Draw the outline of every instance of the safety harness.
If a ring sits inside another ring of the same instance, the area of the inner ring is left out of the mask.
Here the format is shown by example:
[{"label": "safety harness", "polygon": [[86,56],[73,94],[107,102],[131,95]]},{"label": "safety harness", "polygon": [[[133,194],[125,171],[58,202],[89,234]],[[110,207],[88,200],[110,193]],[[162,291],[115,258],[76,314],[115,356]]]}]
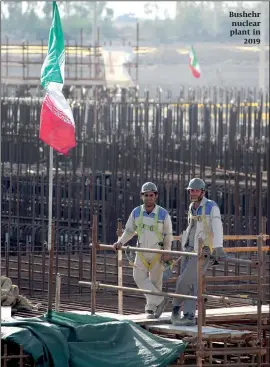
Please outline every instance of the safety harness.
[{"label": "safety harness", "polygon": [[[163,248],[163,237],[161,233],[159,232],[158,227],[158,217],[160,208],[161,207],[157,206],[157,212],[155,215],[154,220],[154,224],[151,226],[147,225],[143,223],[143,205],[141,205],[140,209],[140,213],[138,222],[136,232],[138,236],[138,241],[139,243],[142,234],[142,230],[145,229],[154,232],[158,238],[160,247]],[[160,261],[161,255],[162,254],[156,254],[151,263],[148,263],[148,262],[145,258],[141,252],[138,252],[138,255],[140,258],[145,267],[150,271],[151,271],[155,264],[159,261]]]},{"label": "safety harness", "polygon": [[205,213],[206,209],[206,202],[202,207],[202,211],[201,215],[197,215],[193,216],[192,211],[192,204],[190,205],[188,215],[188,221],[190,224],[191,220],[193,220],[202,221],[206,235],[206,239],[204,244],[208,247],[209,247],[211,254],[213,253],[213,240],[212,233],[208,225]]},{"label": "safety harness", "polygon": [[[173,260],[169,260],[165,262],[163,262],[163,268],[164,266],[163,273],[163,281],[165,282],[169,280],[175,274],[173,271],[173,267],[177,264],[178,264],[181,259],[181,257],[177,258],[179,259]],[[135,265],[135,258],[134,254],[129,252],[129,246],[127,246],[125,250],[125,254],[130,266],[140,269],[144,271],[145,269],[138,267],[140,266]],[[147,268],[149,268],[149,264],[147,262]]]}]

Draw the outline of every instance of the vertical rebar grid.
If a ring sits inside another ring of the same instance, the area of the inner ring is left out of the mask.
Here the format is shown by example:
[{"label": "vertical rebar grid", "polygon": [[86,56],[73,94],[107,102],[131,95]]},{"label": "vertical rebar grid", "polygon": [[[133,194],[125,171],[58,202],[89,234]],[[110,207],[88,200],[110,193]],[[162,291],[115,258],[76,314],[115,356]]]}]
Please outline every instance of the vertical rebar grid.
[{"label": "vertical rebar grid", "polygon": [[93,216],[92,237],[92,249],[91,270],[91,280],[92,284],[91,289],[91,314],[93,315],[95,314],[96,304],[96,280],[97,256],[97,252],[96,254],[97,248],[97,221],[97,216],[95,213]]}]

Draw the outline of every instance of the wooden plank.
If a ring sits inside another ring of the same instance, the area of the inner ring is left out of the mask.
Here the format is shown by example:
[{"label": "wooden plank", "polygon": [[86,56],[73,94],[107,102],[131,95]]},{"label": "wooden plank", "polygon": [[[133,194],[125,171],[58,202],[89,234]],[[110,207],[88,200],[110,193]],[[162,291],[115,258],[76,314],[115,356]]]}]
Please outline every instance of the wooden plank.
[{"label": "wooden plank", "polygon": [[[206,321],[212,320],[217,321],[230,320],[253,319],[257,318],[257,306],[242,306],[240,307],[235,307],[212,309],[206,309]],[[101,316],[108,317],[119,320],[129,320],[142,325],[161,324],[169,324],[170,322],[171,312],[164,312],[159,319],[146,319],[145,315],[144,313],[138,314],[120,315],[116,313],[106,312],[96,312],[97,315]],[[263,317],[269,319],[269,315],[270,309],[269,305],[262,305],[262,311]],[[91,312],[74,310],[69,312],[91,315]]]},{"label": "wooden plank", "polygon": [[[197,326],[177,326],[170,324],[155,324],[153,325],[149,325],[145,326],[148,331],[155,332],[159,332],[165,334],[172,334],[184,336],[189,336],[196,337],[198,333]],[[249,336],[252,334],[250,331],[240,330],[242,331],[237,330],[227,329],[215,327],[202,326],[202,334],[204,339],[219,338],[241,338],[244,336]]]},{"label": "wooden plank", "polygon": [[[216,309],[211,309],[207,310],[207,319],[215,320],[230,319],[246,319],[244,318],[250,319],[257,318],[257,306],[244,306],[242,307],[232,307]],[[269,305],[263,305],[262,308],[262,314],[267,317],[269,314]]]},{"label": "wooden plank", "polygon": [[[240,307],[231,307],[227,308],[207,309],[206,312],[206,320],[213,319],[213,318],[218,321],[225,318],[238,319],[253,318],[257,317],[257,306],[242,306]],[[137,323],[142,324],[148,324],[170,322],[171,312],[164,312],[158,320],[145,319],[146,318],[144,313],[140,314],[128,315],[120,315],[112,313],[104,312],[98,312],[99,315],[103,315],[109,317],[126,320],[131,320]],[[262,305],[262,312],[265,317],[268,317],[270,310],[269,305]]]}]

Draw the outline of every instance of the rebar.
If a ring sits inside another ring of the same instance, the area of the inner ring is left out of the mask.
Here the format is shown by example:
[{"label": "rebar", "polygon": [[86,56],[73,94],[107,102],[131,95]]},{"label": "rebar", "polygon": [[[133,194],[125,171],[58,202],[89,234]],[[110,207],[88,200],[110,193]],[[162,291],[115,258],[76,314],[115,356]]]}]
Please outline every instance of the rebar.
[{"label": "rebar", "polygon": [[96,257],[97,253],[96,254],[97,240],[97,230],[98,232],[97,225],[97,215],[94,214],[93,217],[92,237],[93,242],[92,246],[91,267],[91,282],[93,285],[91,288],[91,312],[93,316],[95,314],[96,306],[96,279],[97,271],[96,273],[97,267],[97,261]]}]

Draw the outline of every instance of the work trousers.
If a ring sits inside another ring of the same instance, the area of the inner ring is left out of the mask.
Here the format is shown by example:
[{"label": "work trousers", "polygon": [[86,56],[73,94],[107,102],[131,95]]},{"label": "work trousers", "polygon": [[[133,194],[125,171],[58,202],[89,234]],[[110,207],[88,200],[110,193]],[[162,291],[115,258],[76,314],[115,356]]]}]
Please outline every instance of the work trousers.
[{"label": "work trousers", "polygon": [[[176,289],[175,293],[178,294],[197,296],[198,289],[197,274],[197,269],[198,257],[193,257],[183,256],[181,263],[180,274],[177,280],[176,285]],[[189,299],[181,298],[173,298],[173,306],[183,306],[183,314],[191,318],[195,316],[196,308],[197,301]],[[209,263],[209,257],[204,261],[203,270],[203,275],[207,270]],[[188,246],[184,250],[191,253],[194,249],[192,247]]]},{"label": "work trousers", "polygon": [[[146,268],[138,254],[136,256],[133,271],[133,278],[139,289],[143,289],[156,292],[162,291],[163,277],[163,272],[164,268],[160,261],[156,262],[153,267],[150,271]],[[149,310],[155,312],[156,308],[165,298],[162,296],[151,295],[145,294],[146,302],[145,311]],[[143,255],[148,263],[152,261],[157,254],[143,253]]]}]

